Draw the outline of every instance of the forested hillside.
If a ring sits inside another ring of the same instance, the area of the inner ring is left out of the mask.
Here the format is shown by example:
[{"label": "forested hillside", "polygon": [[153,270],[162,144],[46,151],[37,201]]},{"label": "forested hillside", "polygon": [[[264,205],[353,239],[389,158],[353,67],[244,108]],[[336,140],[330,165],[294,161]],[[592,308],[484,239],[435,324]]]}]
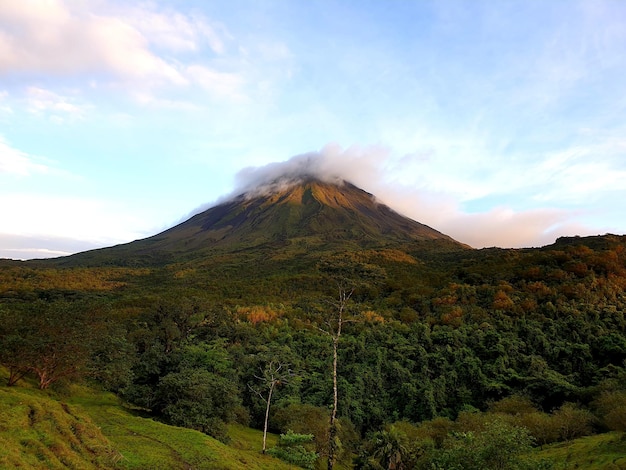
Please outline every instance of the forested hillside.
[{"label": "forested hillside", "polygon": [[[537,446],[610,430],[626,431],[626,236],[609,236],[561,239],[544,249],[468,249],[446,241],[397,242],[379,248],[309,252],[289,246],[282,251],[253,249],[156,267],[61,267],[49,264],[6,262],[0,270],[0,360],[10,373],[9,384],[19,387],[21,376],[33,377],[42,389],[82,380],[95,381],[127,403],[164,422],[201,431],[227,442],[227,423],[236,422],[263,430],[269,385],[273,383],[268,429],[277,432],[293,431],[315,436],[308,449],[319,454],[318,464],[328,455],[328,422],[333,402],[333,343],[337,344],[338,445],[335,456],[338,462],[366,468],[447,468],[462,460],[465,468],[515,468],[521,460],[490,467],[485,456],[496,435],[510,440],[510,456]],[[278,364],[288,375],[269,381]],[[395,449],[398,454],[384,454],[383,448]],[[396,457],[405,467],[390,465]],[[472,465],[467,455],[477,456]]]}]

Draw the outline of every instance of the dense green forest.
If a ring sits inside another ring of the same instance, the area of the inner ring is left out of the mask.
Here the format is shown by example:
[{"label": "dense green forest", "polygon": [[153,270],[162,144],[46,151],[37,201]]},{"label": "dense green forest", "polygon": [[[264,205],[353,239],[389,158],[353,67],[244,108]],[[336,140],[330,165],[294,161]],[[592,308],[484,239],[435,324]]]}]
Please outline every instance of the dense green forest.
[{"label": "dense green forest", "polygon": [[[7,384],[18,387],[25,376],[45,389],[86,381],[118,395],[126,404],[164,422],[197,430],[227,442],[229,422],[263,430],[269,402],[268,424],[270,432],[312,434],[311,441],[293,446],[318,454],[316,460],[301,460],[302,467],[325,465],[330,447],[337,464],[362,468],[550,468],[551,462],[520,458],[532,448],[608,431],[626,432],[626,236],[560,238],[554,245],[538,249],[469,249],[445,242],[396,242],[380,247],[309,252],[292,244],[282,250],[242,250],[199,259],[139,267],[103,266],[81,267],[61,262],[3,262],[0,268],[0,363],[8,370]],[[337,345],[337,421],[334,429],[328,427],[333,404],[333,345]],[[278,364],[284,374],[272,380]]]}]

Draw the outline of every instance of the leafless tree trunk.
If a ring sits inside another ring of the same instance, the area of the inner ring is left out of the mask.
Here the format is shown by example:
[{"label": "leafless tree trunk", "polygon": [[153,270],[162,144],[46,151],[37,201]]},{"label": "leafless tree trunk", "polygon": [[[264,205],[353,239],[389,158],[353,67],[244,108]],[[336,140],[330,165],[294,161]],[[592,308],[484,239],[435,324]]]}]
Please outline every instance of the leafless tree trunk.
[{"label": "leafless tree trunk", "polygon": [[266,441],[268,425],[269,417],[269,413],[272,395],[275,384],[273,381],[268,392],[267,400],[265,416],[264,425],[263,436],[262,453],[266,453]]},{"label": "leafless tree trunk", "polygon": [[333,378],[333,407],[330,419],[329,437],[328,470],[332,470],[334,466],[337,456],[338,445],[337,440],[337,425],[336,421],[338,408],[338,387],[337,383],[338,379],[337,367],[338,363],[338,345],[342,330],[343,324],[352,320],[346,320],[345,315],[347,305],[355,289],[349,290],[339,285],[338,300],[333,303],[336,310],[332,317],[326,323],[326,329],[319,329],[331,337],[333,346],[333,368],[332,372]]},{"label": "leafless tree trunk", "polygon": [[270,361],[265,368],[261,370],[262,375],[260,376],[255,375],[255,378],[261,381],[267,389],[267,395],[265,395],[260,391],[251,387],[249,387],[265,401],[266,405],[263,436],[262,453],[266,453],[266,441],[269,418],[269,414],[273,392],[276,386],[282,384],[287,383],[293,375],[292,371],[289,369],[288,364],[284,364],[280,362]]}]

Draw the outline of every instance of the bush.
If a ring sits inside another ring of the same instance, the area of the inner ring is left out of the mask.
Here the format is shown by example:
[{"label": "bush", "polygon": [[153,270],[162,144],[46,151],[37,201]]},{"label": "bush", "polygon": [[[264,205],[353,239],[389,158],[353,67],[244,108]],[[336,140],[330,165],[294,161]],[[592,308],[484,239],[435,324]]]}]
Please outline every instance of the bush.
[{"label": "bush", "polygon": [[[271,422],[283,433],[292,430],[297,433],[312,433],[316,452],[323,457],[328,456],[329,438],[329,414],[328,409],[307,404],[293,403],[285,407],[277,409]],[[339,444],[336,457],[339,463],[348,463],[352,458],[352,452],[356,450],[359,440],[359,436],[353,424],[349,419],[343,417],[336,420]]]},{"label": "bush", "polygon": [[626,432],[626,391],[620,390],[606,391],[601,393],[600,397],[595,400],[593,404],[598,416],[606,428],[613,431],[617,431]]},{"label": "bush", "polygon": [[530,452],[533,440],[525,428],[509,424],[502,420],[497,419],[485,424],[484,432],[465,432],[453,433],[446,441],[442,449],[435,450],[427,460],[425,468],[438,469],[480,470],[489,469],[510,470],[530,468],[528,464],[520,459],[520,455]]},{"label": "bush", "polygon": [[567,402],[563,406],[553,413],[552,419],[554,420],[559,431],[559,439],[567,441],[591,434],[593,429],[594,417],[590,411],[581,408],[577,405],[573,403]]},{"label": "bush", "polygon": [[235,412],[239,404],[237,389],[235,385],[227,379],[203,369],[193,369],[168,374],[159,381],[157,393],[162,414],[169,423],[198,430],[221,440],[228,439],[224,423],[234,420]]},{"label": "bush", "polygon": [[489,411],[513,416],[517,416],[532,413],[538,411],[536,407],[530,399],[530,398],[520,395],[512,395],[493,403],[489,408]]},{"label": "bush", "polygon": [[298,434],[288,429],[287,434],[281,434],[277,447],[271,448],[267,451],[268,454],[287,462],[306,469],[313,469],[319,454],[309,451],[302,445],[313,441],[313,434]]},{"label": "bush", "polygon": [[435,447],[440,448],[442,447],[445,440],[456,424],[448,418],[438,417],[432,420],[422,423],[418,428],[421,435],[424,438],[432,441]]},{"label": "bush", "polygon": [[558,441],[560,436],[559,421],[549,414],[537,411],[532,413],[525,413],[517,419],[517,423],[529,430],[537,445],[541,446]]},{"label": "bush", "polygon": [[329,436],[329,413],[327,409],[307,404],[291,404],[284,408],[279,408],[274,412],[274,417],[271,421],[278,427],[279,431],[285,433],[292,430],[298,433],[312,433],[316,451],[322,455],[327,451]]}]

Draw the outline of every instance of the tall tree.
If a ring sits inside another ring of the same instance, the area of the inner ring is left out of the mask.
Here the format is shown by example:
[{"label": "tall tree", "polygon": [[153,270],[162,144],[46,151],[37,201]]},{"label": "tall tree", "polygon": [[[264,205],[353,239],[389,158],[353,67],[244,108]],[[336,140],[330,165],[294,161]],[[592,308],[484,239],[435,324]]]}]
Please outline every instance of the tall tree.
[{"label": "tall tree", "polygon": [[31,314],[31,319],[37,333],[32,339],[32,359],[29,369],[37,376],[40,388],[45,389],[62,379],[73,379],[83,376],[86,372],[93,345],[101,331],[101,324],[97,313],[98,307],[89,303],[79,302],[71,303],[63,301],[58,301],[42,305],[42,309]]},{"label": "tall tree", "polygon": [[355,316],[349,316],[348,306],[357,286],[365,291],[374,286],[377,281],[385,278],[385,270],[379,266],[362,262],[350,252],[337,255],[333,255],[320,261],[317,268],[336,282],[336,297],[326,302],[332,307],[322,326],[317,328],[331,338],[333,353],[332,375],[333,379],[333,406],[330,419],[329,433],[328,470],[332,470],[336,462],[340,446],[337,421],[338,405],[338,347],[344,324],[356,321]]},{"label": "tall tree", "polygon": [[324,321],[324,327],[318,327],[318,329],[330,337],[332,342],[333,352],[332,377],[333,379],[333,406],[330,418],[329,431],[328,470],[332,470],[334,466],[339,448],[337,423],[338,399],[338,346],[344,324],[355,320],[351,318],[346,318],[348,304],[354,292],[354,288],[346,287],[345,283],[337,282],[338,295],[336,300],[330,302],[333,308],[331,315]]},{"label": "tall tree", "polygon": [[3,316],[7,321],[0,335],[3,345],[0,349],[0,362],[10,370],[9,384],[12,385],[27,372],[33,374],[37,377],[41,390],[60,380],[75,378],[85,375],[93,345],[102,330],[103,323],[99,317],[103,306],[93,303],[80,301],[71,303],[63,300],[48,302],[40,301],[18,308],[7,316]]},{"label": "tall tree", "polygon": [[270,409],[273,393],[276,386],[288,383],[290,379],[294,376],[293,372],[290,370],[289,365],[281,362],[272,360],[263,368],[261,368],[261,375],[253,376],[261,382],[261,387],[265,389],[264,392],[249,385],[250,389],[260,396],[266,404],[263,436],[262,453],[266,453],[266,441]]},{"label": "tall tree", "polygon": [[24,322],[20,312],[5,310],[0,307],[0,363],[8,369],[9,375],[7,382],[7,386],[13,386],[29,372],[29,367],[32,360],[32,346],[29,342],[32,338],[31,326]]}]

